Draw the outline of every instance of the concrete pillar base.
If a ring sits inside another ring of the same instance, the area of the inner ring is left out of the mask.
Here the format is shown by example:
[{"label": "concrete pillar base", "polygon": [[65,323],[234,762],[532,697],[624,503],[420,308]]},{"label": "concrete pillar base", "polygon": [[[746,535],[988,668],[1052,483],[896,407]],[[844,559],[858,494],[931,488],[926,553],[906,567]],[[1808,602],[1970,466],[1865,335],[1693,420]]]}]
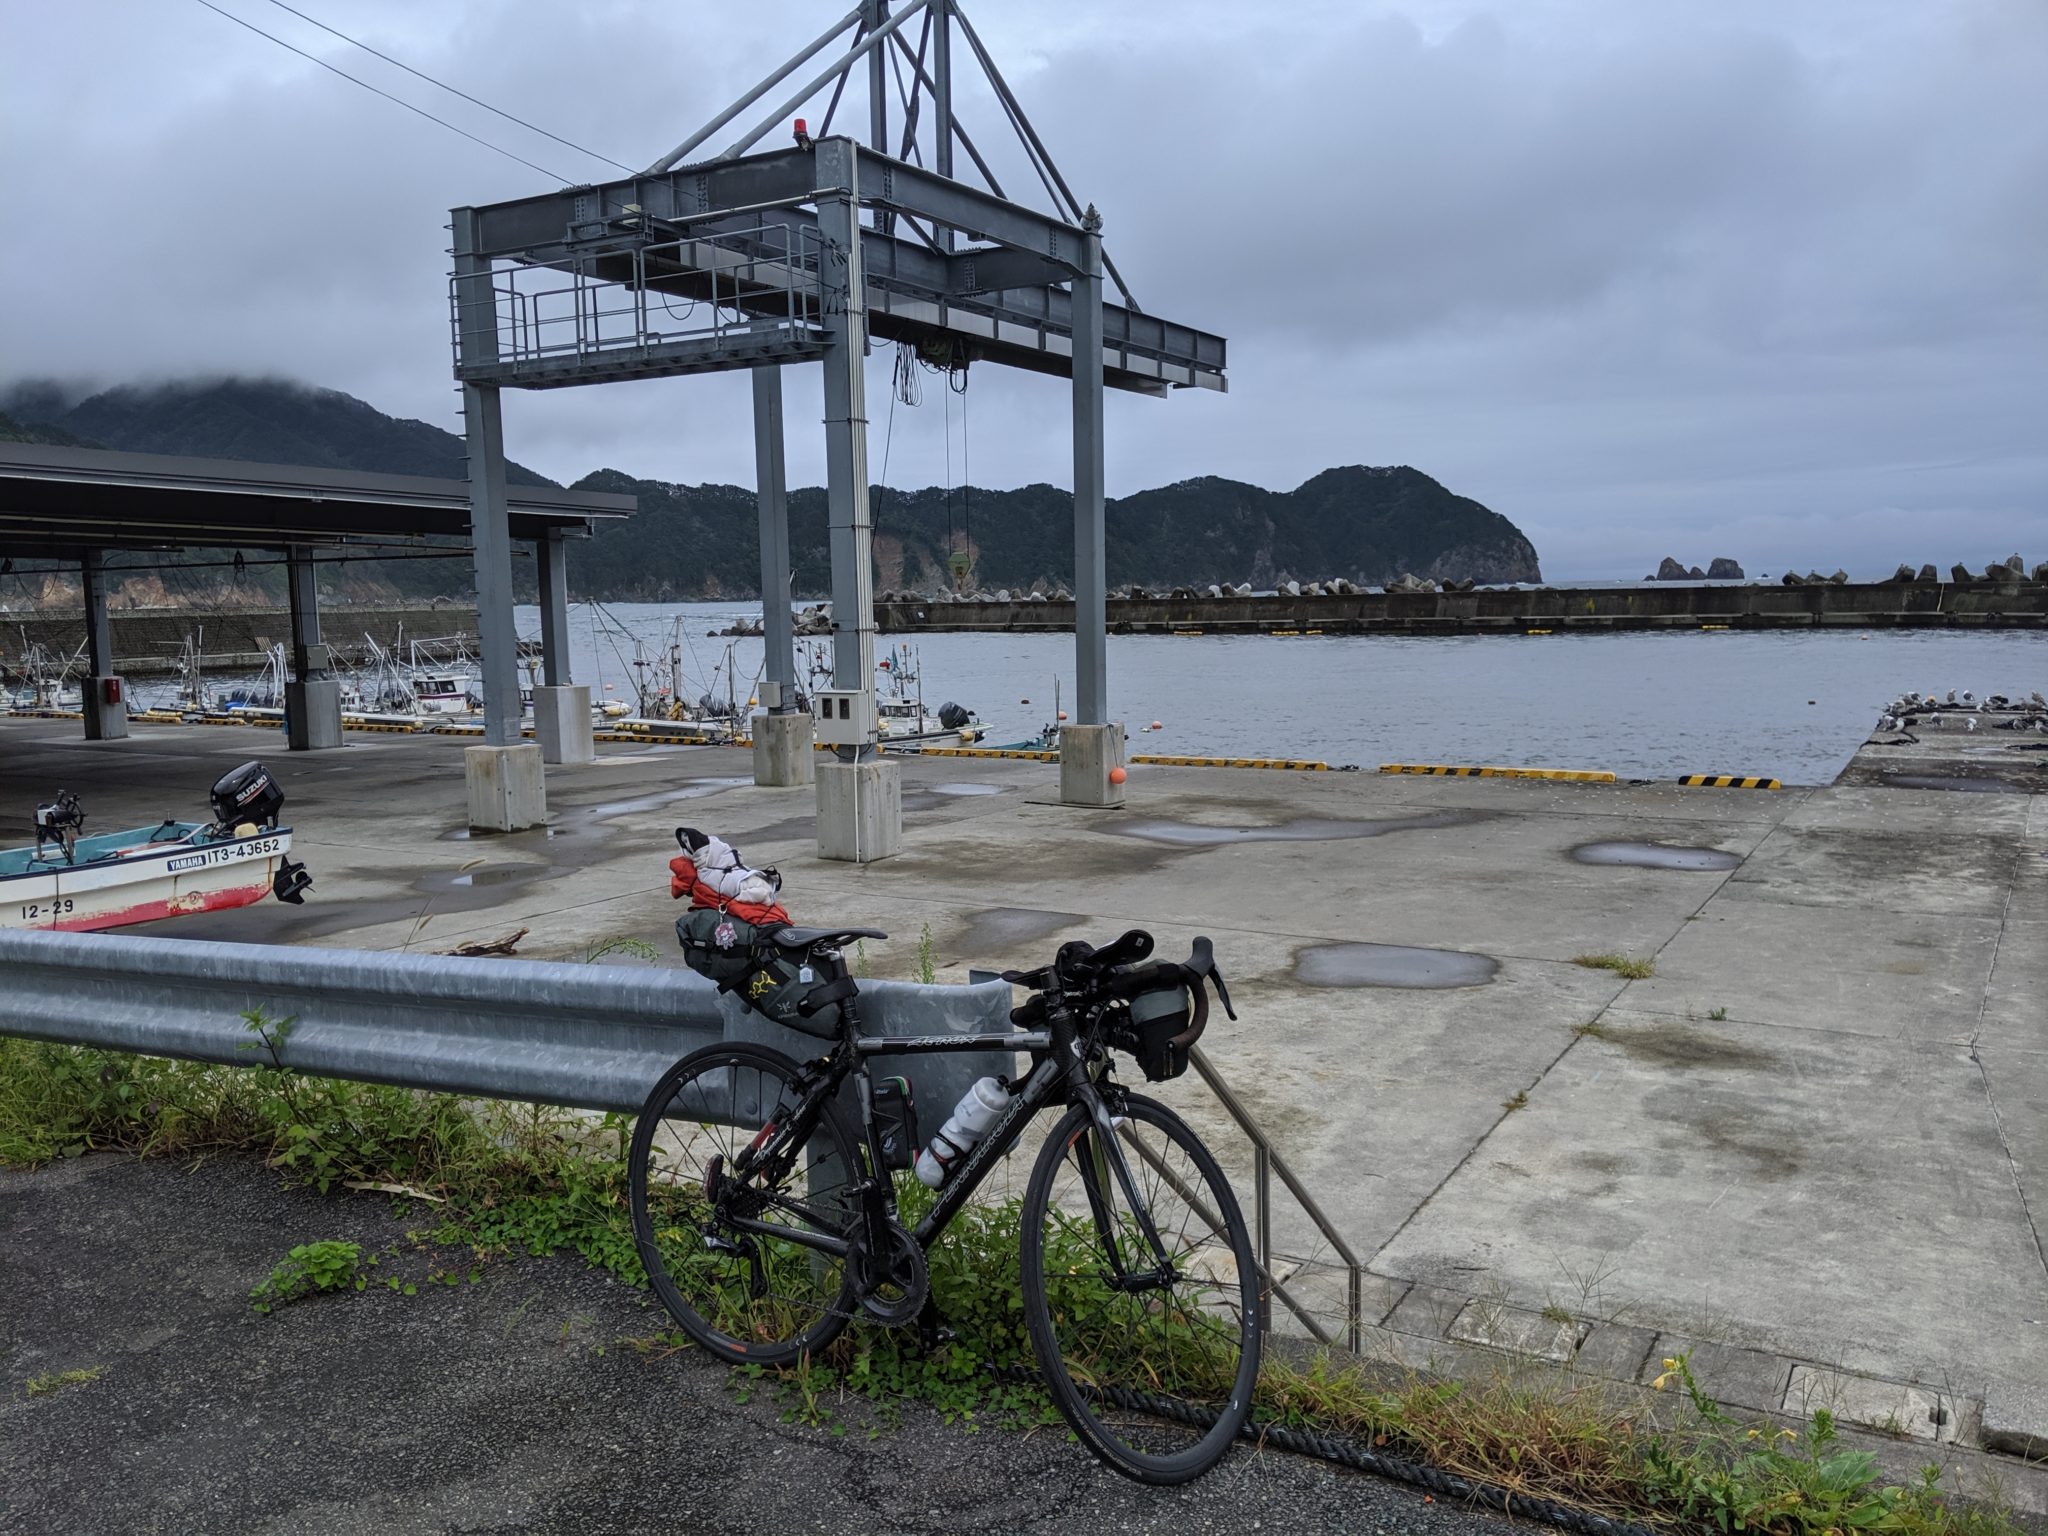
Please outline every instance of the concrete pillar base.
[{"label": "concrete pillar base", "polygon": [[595,757],[589,686],[585,685],[542,686],[532,689],[535,732],[544,762],[550,764],[577,764],[592,762]]},{"label": "concrete pillar base", "polygon": [[819,858],[864,863],[896,855],[902,850],[901,764],[877,757],[850,764],[830,756],[814,765],[817,803],[816,839]]},{"label": "concrete pillar base", "polygon": [[470,745],[465,752],[469,823],[473,829],[488,831],[515,831],[545,824],[547,818],[544,775],[540,747],[532,742],[506,746]]},{"label": "concrete pillar base", "polygon": [[1059,736],[1060,758],[1060,797],[1063,804],[1093,807],[1121,807],[1125,802],[1124,784],[1110,782],[1110,772],[1125,765],[1125,730],[1121,723],[1102,725],[1062,725]]},{"label": "concrete pillar base", "polygon": [[130,735],[125,702],[106,703],[106,684],[117,680],[108,677],[94,676],[85,680],[81,704],[86,740],[108,740],[125,738]]},{"label": "concrete pillar base", "polygon": [[789,787],[813,784],[815,777],[813,734],[813,718],[807,710],[787,713],[758,712],[751,719],[754,765],[754,781],[757,786]]},{"label": "concrete pillar base", "polygon": [[341,715],[339,680],[314,679],[306,681],[288,681],[285,685],[285,707],[288,747],[292,751],[338,748],[344,745]]}]

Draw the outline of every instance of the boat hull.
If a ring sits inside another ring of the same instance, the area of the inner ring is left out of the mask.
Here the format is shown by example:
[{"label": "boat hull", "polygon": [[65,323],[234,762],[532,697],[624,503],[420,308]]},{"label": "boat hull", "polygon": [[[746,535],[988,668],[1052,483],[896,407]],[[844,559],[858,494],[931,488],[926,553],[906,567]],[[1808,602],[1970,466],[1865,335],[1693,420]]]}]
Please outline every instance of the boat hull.
[{"label": "boat hull", "polygon": [[265,897],[291,846],[289,828],[198,844],[144,842],[114,858],[0,876],[0,928],[33,928],[66,931],[91,931],[249,905]]}]

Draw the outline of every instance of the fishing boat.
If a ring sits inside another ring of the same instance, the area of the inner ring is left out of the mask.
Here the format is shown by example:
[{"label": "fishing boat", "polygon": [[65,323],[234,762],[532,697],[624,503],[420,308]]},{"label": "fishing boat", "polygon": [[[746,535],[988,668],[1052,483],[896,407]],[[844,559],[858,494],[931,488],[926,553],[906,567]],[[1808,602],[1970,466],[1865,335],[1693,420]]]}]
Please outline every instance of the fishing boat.
[{"label": "fishing boat", "polygon": [[105,929],[182,915],[251,905],[268,893],[284,903],[301,904],[311,883],[303,865],[290,860],[291,829],[277,822],[285,796],[262,763],[251,760],[219,779],[210,792],[214,821],[207,823],[167,820],[155,825],[87,836],[84,831],[86,816],[75,794],[67,791],[36,809],[34,846],[0,851],[0,926],[77,931]]},{"label": "fishing boat", "polygon": [[[966,707],[948,700],[934,713],[927,711],[923,694],[919,656],[905,643],[895,647],[877,661],[876,705],[881,743],[885,746],[898,746],[970,743],[979,739],[982,728],[978,715]],[[810,647],[809,668],[813,689],[832,687],[832,658],[825,645]]]}]

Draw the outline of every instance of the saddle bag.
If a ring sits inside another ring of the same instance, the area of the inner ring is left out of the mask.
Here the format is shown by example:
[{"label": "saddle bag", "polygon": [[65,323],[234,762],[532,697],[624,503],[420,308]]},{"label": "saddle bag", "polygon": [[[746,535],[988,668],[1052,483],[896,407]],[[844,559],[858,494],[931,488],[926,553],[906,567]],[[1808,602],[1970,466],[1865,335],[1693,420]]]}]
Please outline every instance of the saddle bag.
[{"label": "saddle bag", "polygon": [[836,1038],[841,1026],[841,1006],[836,1000],[806,1016],[799,1007],[819,987],[840,980],[844,963],[820,964],[775,944],[770,935],[784,924],[763,927],[716,908],[695,908],[676,921],[676,932],[688,966],[719,985],[721,990],[736,992],[755,1010],[772,1021],[820,1039]]}]

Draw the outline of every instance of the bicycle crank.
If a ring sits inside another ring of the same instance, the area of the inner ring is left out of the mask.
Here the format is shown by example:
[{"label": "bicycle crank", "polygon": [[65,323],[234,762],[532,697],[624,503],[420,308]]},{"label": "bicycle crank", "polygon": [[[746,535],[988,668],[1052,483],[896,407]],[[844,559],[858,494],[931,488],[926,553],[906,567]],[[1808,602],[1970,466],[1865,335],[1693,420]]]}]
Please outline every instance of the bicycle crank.
[{"label": "bicycle crank", "polygon": [[879,1262],[869,1254],[864,1243],[857,1243],[848,1254],[847,1267],[862,1308],[873,1319],[885,1325],[898,1326],[915,1320],[929,1296],[929,1271],[924,1251],[902,1225],[892,1222],[888,1226],[888,1251]]}]

